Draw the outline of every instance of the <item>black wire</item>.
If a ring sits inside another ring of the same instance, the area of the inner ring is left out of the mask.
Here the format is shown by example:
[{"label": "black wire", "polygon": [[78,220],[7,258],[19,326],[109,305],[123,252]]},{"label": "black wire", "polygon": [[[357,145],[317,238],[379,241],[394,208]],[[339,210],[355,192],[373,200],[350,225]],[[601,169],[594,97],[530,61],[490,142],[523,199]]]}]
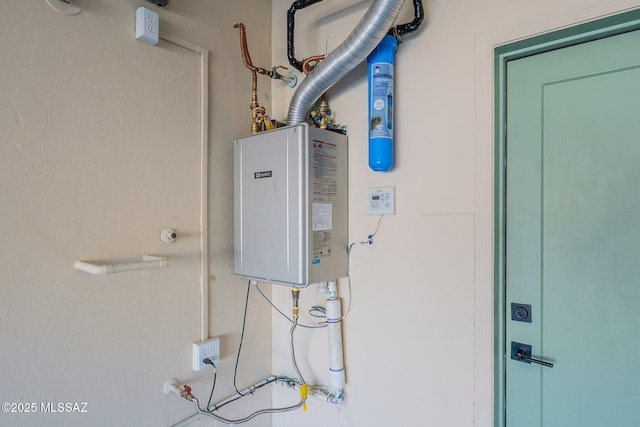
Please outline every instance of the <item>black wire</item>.
[{"label": "black wire", "polygon": [[212,412],[221,408],[226,405],[242,398],[243,397],[245,397],[245,395],[238,395],[238,396],[231,400],[229,400],[222,404],[214,407],[214,409],[210,412]]},{"label": "black wire", "polygon": [[240,356],[244,337],[248,308],[249,296],[251,284],[251,280],[248,280],[247,291],[245,305],[243,320],[242,330],[238,350],[234,372],[234,376],[233,383],[235,391],[241,396],[245,396],[237,389],[237,374]]},{"label": "black wire", "polygon": [[[210,411],[210,406],[212,398],[216,384],[217,376],[217,368],[214,363],[212,359],[208,359],[211,365],[213,366],[214,370],[213,384],[212,385],[211,391],[208,402],[206,408],[207,411]],[[218,408],[214,408],[214,410],[216,409]]]},{"label": "black wire", "polygon": [[213,362],[210,358],[209,360],[216,370],[214,373],[214,377],[212,389],[206,409],[210,412],[216,411],[226,405],[240,399],[248,394],[253,394],[253,391],[271,383],[281,378],[282,377],[277,377],[251,389],[250,388],[248,393],[244,394],[239,391],[237,387],[237,376],[239,361],[241,353],[247,321],[248,305],[251,286],[251,280],[248,280],[247,292],[243,317],[243,322],[239,346],[234,369],[234,375],[233,384],[237,395],[238,396],[219,405],[214,404],[214,408],[211,411],[209,408],[216,382],[217,374],[217,370]]},{"label": "black wire", "polygon": [[[238,396],[219,405],[215,406],[213,410],[209,412],[212,412],[221,408],[226,405],[234,402],[246,396],[246,394],[239,394]],[[247,394],[252,394],[253,390],[257,390],[280,379],[284,378],[282,377],[275,377],[275,378],[268,380],[264,383],[254,387],[250,393]]]}]

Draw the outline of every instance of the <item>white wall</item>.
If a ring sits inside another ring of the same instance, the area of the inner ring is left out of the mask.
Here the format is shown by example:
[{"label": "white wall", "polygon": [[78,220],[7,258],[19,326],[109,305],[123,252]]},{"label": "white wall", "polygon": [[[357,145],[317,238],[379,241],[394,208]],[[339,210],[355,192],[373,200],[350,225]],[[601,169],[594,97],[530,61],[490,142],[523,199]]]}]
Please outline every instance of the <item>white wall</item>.
[{"label": "white wall", "polygon": [[[197,68],[197,55],[164,44],[152,47],[133,40],[134,9],[145,1],[75,0],[84,10],[77,16],[60,16],[44,2],[0,2],[0,218],[4,227],[0,256],[0,402],[88,402],[86,414],[0,414],[1,425],[171,425],[194,412],[187,402],[161,394],[163,381],[174,376],[191,384],[200,398],[207,399],[210,373],[195,375],[190,369],[190,343],[200,338],[199,299],[199,169],[197,104],[197,82],[175,77],[166,70],[189,73]],[[372,246],[357,246],[352,254],[353,306],[344,328],[348,399],[339,413],[321,401],[311,400],[308,412],[273,415],[273,425],[412,426],[491,426],[492,408],[492,124],[492,46],[640,5],[637,0],[425,2],[427,21],[398,51],[396,78],[396,169],[383,175],[369,171],[366,162],[366,77],[362,65],[328,94],[338,122],[350,125],[350,239],[362,240],[374,229],[377,218],[366,215],[365,196],[367,187],[394,185],[397,191],[397,214],[385,218]],[[249,131],[250,75],[241,62],[234,21],[246,22],[253,63],[264,67],[286,63],[284,21],[290,0],[221,2],[176,0],[160,12],[164,30],[210,50],[209,161],[209,334],[223,337],[218,397],[229,395],[247,285],[232,275],[232,139]],[[253,294],[239,380],[242,387],[271,372],[294,375],[289,361],[288,324]],[[297,14],[297,56],[304,57],[335,48],[356,24],[370,2],[326,0]],[[73,270],[75,259],[127,259],[151,250],[171,256],[170,268],[99,277]],[[296,340],[299,363],[308,382],[327,382],[326,331],[298,330]],[[260,77],[258,95],[272,117],[284,119],[292,91],[274,81],[272,99],[267,78]],[[263,392],[224,415],[240,415],[271,404]],[[181,231],[181,240],[169,248],[159,243],[158,232],[167,225]],[[275,302],[288,311],[291,297],[287,288],[274,288]],[[295,393],[275,387],[274,404],[296,402]],[[321,300],[310,288],[301,295],[304,307]],[[252,426],[272,425],[267,415],[246,424]],[[411,6],[406,4],[400,21],[410,20]],[[344,279],[340,289],[346,301]]]},{"label": "white wall", "polygon": [[[4,228],[0,254],[0,402],[33,403],[87,402],[87,414],[30,414],[0,413],[0,424],[16,426],[48,425],[137,426],[173,424],[195,412],[191,403],[162,393],[163,383],[172,376],[188,382],[205,404],[209,394],[211,371],[197,375],[191,371],[191,342],[200,339],[200,55],[163,41],[154,47],[134,39],[135,8],[142,5],[159,10],[144,1],[76,0],[82,12],[72,17],[59,14],[42,1],[1,1],[0,11],[0,218]],[[186,2],[172,1],[170,7],[159,11],[163,30],[210,50],[209,161],[209,255],[210,335],[222,336],[222,357],[216,400],[229,395],[244,306],[245,284],[232,275],[232,139],[249,130],[250,75],[242,63],[234,21],[246,22],[255,62],[268,62],[270,45],[259,40],[270,31],[270,1],[211,2],[203,0]],[[239,379],[241,388],[271,372],[269,311],[261,305],[252,308]],[[73,269],[75,260],[137,261],[144,250],[171,257],[167,269],[94,276]],[[234,416],[269,404],[271,397],[265,394],[223,415]],[[162,245],[158,235],[164,227],[176,227],[180,236],[174,245]],[[268,416],[247,424],[262,427],[272,424]],[[264,100],[270,87],[263,85],[259,96]],[[65,10],[59,0],[50,2]]]},{"label": "white wall", "polygon": [[[366,69],[362,65],[329,92],[329,101],[337,122],[349,125],[350,241],[362,240],[374,230],[377,218],[366,215],[367,187],[396,186],[396,215],[385,217],[372,246],[355,246],[351,260],[353,307],[343,326],[347,375],[346,400],[340,412],[321,401],[310,400],[310,411],[274,416],[274,426],[282,427],[303,424],[307,426],[492,426],[493,406],[493,280],[492,276],[493,166],[493,47],[501,44],[639,6],[638,1],[477,1],[424,1],[427,17],[419,33],[411,36],[397,50],[395,82],[395,168],[387,173],[373,173],[367,167],[367,94]],[[324,52],[327,42],[331,51],[349,34],[371,2],[323,2],[296,13],[296,53],[299,59]],[[306,381],[327,383],[326,330],[297,333],[297,353]],[[273,63],[286,63],[286,13],[291,1],[273,0]],[[294,375],[288,356],[287,323],[273,313],[274,371]],[[292,91],[277,82],[273,84],[273,116],[284,119]],[[274,299],[282,308],[290,305],[289,290],[274,288]],[[283,403],[295,398],[288,390],[275,389],[274,402]],[[302,291],[302,301],[310,304],[319,299],[312,289]],[[412,13],[411,2],[407,0],[399,22],[408,22]],[[340,280],[342,296],[346,300],[346,281]]]}]

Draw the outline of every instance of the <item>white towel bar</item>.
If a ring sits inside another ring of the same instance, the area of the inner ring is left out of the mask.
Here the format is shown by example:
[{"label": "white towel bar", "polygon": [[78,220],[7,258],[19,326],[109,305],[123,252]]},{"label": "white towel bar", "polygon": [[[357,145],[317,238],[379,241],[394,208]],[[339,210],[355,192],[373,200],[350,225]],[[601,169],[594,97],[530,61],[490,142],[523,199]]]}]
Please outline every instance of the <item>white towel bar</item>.
[{"label": "white towel bar", "polygon": [[86,272],[95,275],[103,275],[115,273],[133,271],[147,269],[168,267],[168,259],[164,257],[160,257],[152,255],[144,254],[141,262],[136,262],[112,264],[107,264],[99,265],[83,261],[76,261],[74,267],[78,270]]}]

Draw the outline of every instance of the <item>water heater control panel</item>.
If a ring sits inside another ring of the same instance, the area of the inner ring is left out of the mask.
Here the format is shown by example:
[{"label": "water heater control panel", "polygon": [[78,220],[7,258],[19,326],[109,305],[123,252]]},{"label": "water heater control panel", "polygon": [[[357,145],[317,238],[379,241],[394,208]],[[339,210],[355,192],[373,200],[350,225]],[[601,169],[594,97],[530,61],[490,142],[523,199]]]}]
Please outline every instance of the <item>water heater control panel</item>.
[{"label": "water heater control panel", "polygon": [[395,187],[385,187],[383,188],[370,188],[368,192],[368,214],[373,215],[386,215],[395,214]]}]

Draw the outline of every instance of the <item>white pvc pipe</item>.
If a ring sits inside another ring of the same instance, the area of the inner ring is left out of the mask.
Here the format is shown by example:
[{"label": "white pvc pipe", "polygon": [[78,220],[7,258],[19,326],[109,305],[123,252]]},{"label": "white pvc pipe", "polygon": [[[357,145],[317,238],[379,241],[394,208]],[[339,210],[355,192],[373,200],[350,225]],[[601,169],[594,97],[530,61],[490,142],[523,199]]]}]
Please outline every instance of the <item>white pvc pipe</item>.
[{"label": "white pvc pipe", "polygon": [[329,297],[326,301],[326,319],[328,327],[330,367],[330,386],[337,396],[341,396],[345,383],[345,373],[343,359],[343,352],[341,328],[341,303],[337,296],[337,286],[335,281],[329,281]]},{"label": "white pvc pipe", "polygon": [[74,266],[77,270],[86,272],[95,275],[103,275],[115,273],[133,271],[147,269],[168,267],[168,262],[167,258],[158,257],[150,255],[143,256],[143,261],[138,262],[111,264],[105,264],[99,265],[83,261],[76,261]]},{"label": "white pvc pipe", "polygon": [[165,382],[163,390],[165,394],[165,395],[169,395],[173,393],[180,395],[181,391],[182,391],[178,386],[179,383],[176,377]]},{"label": "white pvc pipe", "polygon": [[191,51],[200,55],[200,84],[201,88],[200,99],[200,212],[200,324],[201,333],[200,342],[209,338],[209,276],[208,235],[208,199],[209,195],[208,186],[208,175],[207,175],[209,160],[208,150],[209,132],[209,50],[192,42],[184,40],[160,30],[160,38],[168,42]]}]

